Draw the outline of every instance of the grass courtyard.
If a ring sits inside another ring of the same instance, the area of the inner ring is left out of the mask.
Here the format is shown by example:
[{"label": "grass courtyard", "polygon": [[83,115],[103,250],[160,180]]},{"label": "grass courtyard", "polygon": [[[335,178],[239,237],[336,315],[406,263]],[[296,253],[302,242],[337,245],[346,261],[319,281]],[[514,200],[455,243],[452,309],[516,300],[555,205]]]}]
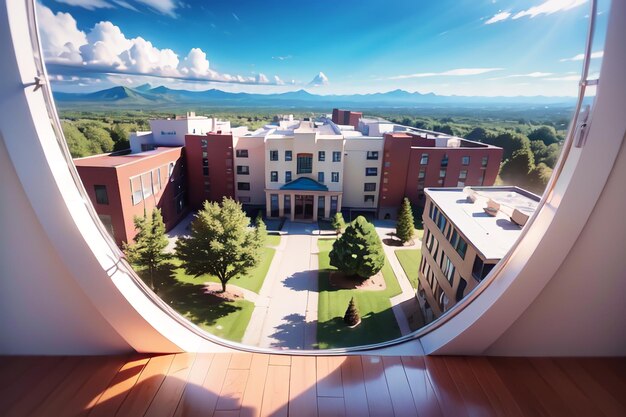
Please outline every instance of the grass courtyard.
[{"label": "grass courtyard", "polygon": [[[330,286],[328,279],[330,271],[336,269],[330,265],[329,254],[335,239],[318,239],[319,255],[319,290],[317,334],[318,348],[322,349],[363,345],[392,340],[401,336],[401,333],[392,310],[390,298],[401,293],[401,290],[394,273],[387,260],[382,270],[387,289],[381,291],[373,291],[349,289],[337,289]],[[354,296],[363,323],[353,329],[348,328],[343,322],[343,318],[350,299]]]},{"label": "grass courtyard", "polygon": [[[183,316],[204,330],[219,337],[240,343],[254,310],[254,303],[246,300],[227,301],[204,292],[204,282],[220,282],[216,277],[208,275],[197,277],[186,274],[180,260],[172,257],[155,275],[155,281],[158,295],[175,310]],[[275,253],[275,249],[265,246],[262,251],[260,264],[245,276],[231,279],[228,283],[250,290],[257,293],[261,287]],[[269,235],[266,245],[271,246],[277,246],[280,242],[280,236]],[[149,284],[149,278],[146,273],[139,268],[135,268],[139,275]]]},{"label": "grass courtyard", "polygon": [[406,250],[396,250],[395,254],[411,284],[416,290],[418,286],[418,272],[420,264],[421,258],[421,249],[408,249]]}]

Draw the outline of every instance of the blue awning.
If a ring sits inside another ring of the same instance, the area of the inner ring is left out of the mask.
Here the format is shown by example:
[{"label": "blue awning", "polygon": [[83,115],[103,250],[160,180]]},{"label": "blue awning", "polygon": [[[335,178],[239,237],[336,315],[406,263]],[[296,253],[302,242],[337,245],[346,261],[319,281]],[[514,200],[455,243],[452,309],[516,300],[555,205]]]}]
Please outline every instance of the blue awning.
[{"label": "blue awning", "polygon": [[283,190],[306,191],[328,191],[328,187],[312,179],[303,177],[297,179],[286,184],[279,189]]}]

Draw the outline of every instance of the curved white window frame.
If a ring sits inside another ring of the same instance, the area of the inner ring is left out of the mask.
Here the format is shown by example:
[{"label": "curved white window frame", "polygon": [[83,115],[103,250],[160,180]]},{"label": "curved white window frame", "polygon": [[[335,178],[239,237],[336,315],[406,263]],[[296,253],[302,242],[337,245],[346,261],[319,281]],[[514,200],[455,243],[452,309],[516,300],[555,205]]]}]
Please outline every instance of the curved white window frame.
[{"label": "curved white window frame", "polygon": [[[183,319],[149,291],[136,276],[99,221],[73,166],[65,143],[57,144],[57,134],[50,123],[45,97],[52,100],[45,72],[38,69],[39,57],[33,57],[31,46],[39,41],[31,38],[34,11],[31,2],[10,1],[4,4],[0,11],[0,50],[6,58],[0,64],[0,98],[11,101],[12,112],[0,112],[1,134],[14,167],[38,219],[68,270],[92,303],[117,332],[137,351],[156,352],[191,351],[223,351],[231,348],[266,351],[209,337],[200,329]],[[375,349],[395,344],[384,351],[396,353],[416,353],[415,340],[420,341],[426,353],[483,353],[523,313],[550,280],[573,245],[590,215],[611,171],[626,130],[626,120],[621,113],[626,107],[626,84],[623,70],[626,66],[626,50],[621,42],[626,38],[626,2],[613,2],[607,31],[604,59],[593,112],[587,122],[585,147],[572,147],[578,129],[572,124],[566,145],[539,208],[513,249],[476,290],[436,321],[415,334],[397,340],[364,348]],[[308,352],[316,354],[335,354],[345,349]],[[58,129],[56,110],[52,107],[52,120]],[[590,42],[585,53],[590,53]]]}]

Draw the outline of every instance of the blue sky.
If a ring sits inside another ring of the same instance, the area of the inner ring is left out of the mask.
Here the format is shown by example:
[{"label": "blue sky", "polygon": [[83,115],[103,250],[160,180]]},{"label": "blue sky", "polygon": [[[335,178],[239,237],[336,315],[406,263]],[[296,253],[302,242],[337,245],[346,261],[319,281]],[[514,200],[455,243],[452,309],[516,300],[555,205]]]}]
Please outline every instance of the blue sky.
[{"label": "blue sky", "polygon": [[[267,0],[263,2],[223,0],[202,1],[154,0],[41,0],[38,10],[43,47],[55,89],[59,91],[92,91],[116,85],[138,86],[143,83],[189,89],[217,88],[228,91],[281,92],[304,88],[318,94],[372,93],[400,89],[445,95],[545,95],[574,96],[582,62],[577,55],[583,52],[588,21],[589,0],[458,0],[416,1],[319,0],[312,2]],[[592,73],[599,70],[610,1],[600,0]]]}]

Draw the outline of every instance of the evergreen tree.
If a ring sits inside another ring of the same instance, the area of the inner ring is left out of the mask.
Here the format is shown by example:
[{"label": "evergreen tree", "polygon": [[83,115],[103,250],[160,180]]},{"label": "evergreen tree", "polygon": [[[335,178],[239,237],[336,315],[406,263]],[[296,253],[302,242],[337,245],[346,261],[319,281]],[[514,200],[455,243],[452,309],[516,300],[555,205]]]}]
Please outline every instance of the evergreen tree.
[{"label": "evergreen tree", "polygon": [[359,323],[361,319],[357,307],[356,308],[354,297],[352,297],[350,301],[347,309],[344,316],[344,323],[349,326],[355,326]]},{"label": "evergreen tree", "polygon": [[249,229],[250,220],[242,209],[241,204],[229,198],[224,198],[222,204],[206,201],[202,210],[198,212],[191,226],[191,236],[179,238],[176,248],[176,254],[181,261],[187,274],[198,276],[209,274],[216,276],[222,284],[222,291],[226,291],[226,283],[231,279],[246,272],[257,265],[260,259],[260,250],[264,242],[259,242],[258,228]]},{"label": "evergreen tree", "polygon": [[330,264],[346,274],[364,279],[376,274],[381,270],[385,262],[385,258],[381,242],[373,225],[366,220],[363,216],[358,216],[354,221],[347,226],[344,233],[334,242],[333,247],[330,253]]},{"label": "evergreen tree", "polygon": [[263,220],[260,211],[255,220],[254,224],[255,228],[255,238],[258,243],[262,246],[266,243],[268,234],[267,232],[267,228]]},{"label": "evergreen tree", "polygon": [[157,290],[154,280],[154,273],[163,262],[169,258],[169,254],[165,253],[164,250],[169,243],[165,234],[165,227],[161,213],[159,209],[155,208],[152,212],[150,217],[144,214],[144,217],[135,216],[134,221],[135,228],[137,232],[133,244],[124,244],[124,250],[130,262],[140,267],[147,269],[149,274],[151,290],[156,291]]},{"label": "evergreen tree", "polygon": [[333,217],[332,222],[332,226],[335,230],[337,234],[340,234],[345,227],[346,227],[345,222],[343,216],[341,212],[337,212]]},{"label": "evergreen tree", "polygon": [[396,235],[400,240],[403,244],[411,240],[415,232],[414,227],[414,220],[412,211],[411,206],[409,200],[405,196],[400,210],[396,227]]}]

